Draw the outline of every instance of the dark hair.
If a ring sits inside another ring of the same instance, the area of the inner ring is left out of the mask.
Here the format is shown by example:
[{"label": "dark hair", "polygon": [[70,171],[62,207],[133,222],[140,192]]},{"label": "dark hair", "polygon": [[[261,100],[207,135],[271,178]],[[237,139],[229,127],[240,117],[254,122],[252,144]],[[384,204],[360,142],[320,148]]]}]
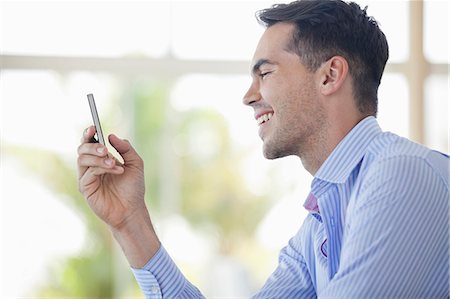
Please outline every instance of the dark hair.
[{"label": "dark hair", "polygon": [[378,87],[388,58],[388,46],[386,38],[374,18],[367,16],[366,9],[361,9],[359,5],[352,2],[348,3],[337,0],[302,0],[286,4],[277,4],[269,8],[257,12],[256,17],[260,23],[268,27],[280,22],[292,23],[296,25],[291,42],[288,46],[288,50],[297,54],[309,70],[314,71],[324,62],[336,55],[342,56],[348,61],[350,74],[353,80],[353,89],[359,111],[364,114],[376,116],[378,103],[377,96]]}]

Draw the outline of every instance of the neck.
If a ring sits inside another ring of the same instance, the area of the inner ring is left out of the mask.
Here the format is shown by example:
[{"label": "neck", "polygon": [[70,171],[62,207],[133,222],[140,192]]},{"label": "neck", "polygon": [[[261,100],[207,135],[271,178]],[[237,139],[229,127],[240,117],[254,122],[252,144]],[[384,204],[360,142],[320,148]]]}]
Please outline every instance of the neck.
[{"label": "neck", "polygon": [[313,177],[319,169],[328,157],[329,157],[336,147],[345,137],[365,116],[355,114],[354,117],[350,117],[343,118],[342,116],[335,119],[329,118],[322,131],[315,136],[313,141],[309,143],[311,146],[300,154],[301,161],[304,167]]}]

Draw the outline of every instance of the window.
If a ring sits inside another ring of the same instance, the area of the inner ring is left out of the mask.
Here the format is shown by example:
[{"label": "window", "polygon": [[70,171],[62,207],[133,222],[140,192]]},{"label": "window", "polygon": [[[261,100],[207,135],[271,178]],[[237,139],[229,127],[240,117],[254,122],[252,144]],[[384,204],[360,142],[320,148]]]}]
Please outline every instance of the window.
[{"label": "window", "polygon": [[[0,294],[6,297],[43,296],[50,298],[71,297],[89,297],[89,283],[97,284],[104,297],[140,296],[126,263],[116,247],[111,251],[109,236],[76,193],[76,151],[82,130],[91,123],[86,94],[94,92],[105,132],[114,132],[131,140],[145,158],[148,198],[157,228],[167,248],[187,276],[209,296],[246,296],[256,290],[273,270],[279,250],[295,232],[305,215],[301,202],[308,194],[311,178],[296,160],[267,161],[263,157],[251,110],[240,103],[249,82],[249,62],[262,30],[254,18],[255,11],[270,6],[272,2],[232,1],[1,1],[0,6],[0,85],[2,156],[2,198],[0,214],[0,275],[7,283],[0,285]],[[448,3],[444,1],[358,1],[362,6],[369,5],[368,14],[376,17],[390,44],[390,57],[379,93],[379,119],[383,129],[408,137],[441,151],[448,152]],[[106,279],[77,280],[72,271],[92,273],[104,264],[111,276]],[[233,213],[250,221],[232,247],[229,242],[237,229],[228,216]],[[223,281],[223,289],[213,287],[211,279],[224,271],[241,274],[238,281]],[[179,235],[185,243],[197,244],[197,255],[179,250]],[[29,247],[40,253],[38,259],[29,259]],[[218,188],[201,188],[203,180]],[[253,214],[245,214],[245,207],[252,207]],[[33,269],[24,276],[22,268]],[[424,56],[416,55],[423,48]],[[275,233],[277,238],[266,239]],[[225,261],[229,268],[221,268]]]}]

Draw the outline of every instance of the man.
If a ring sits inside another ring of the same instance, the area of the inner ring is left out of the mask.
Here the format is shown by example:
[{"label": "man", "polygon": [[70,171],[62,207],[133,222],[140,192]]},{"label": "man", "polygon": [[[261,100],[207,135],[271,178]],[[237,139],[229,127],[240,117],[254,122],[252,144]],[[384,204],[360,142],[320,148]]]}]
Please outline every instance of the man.
[{"label": "man", "polygon": [[[335,1],[301,1],[275,6],[259,13],[258,18],[267,28],[260,40],[253,58],[252,82],[243,102],[254,109],[265,157],[271,159],[297,154],[305,168],[314,176],[310,194],[303,205],[311,212],[298,232],[281,251],[277,268],[254,298],[447,298],[449,294],[448,234],[449,164],[448,157],[390,133],[383,133],[376,122],[377,91],[388,56],[388,45],[376,22],[355,4]],[[126,256],[146,298],[202,298],[200,291],[187,281],[161,245],[154,231],[144,200],[143,162],[128,142],[111,135],[109,140],[126,162],[121,164],[111,157],[104,146],[89,142],[96,131],[91,126],[85,131],[79,153],[80,190],[95,213],[108,224]]]}]

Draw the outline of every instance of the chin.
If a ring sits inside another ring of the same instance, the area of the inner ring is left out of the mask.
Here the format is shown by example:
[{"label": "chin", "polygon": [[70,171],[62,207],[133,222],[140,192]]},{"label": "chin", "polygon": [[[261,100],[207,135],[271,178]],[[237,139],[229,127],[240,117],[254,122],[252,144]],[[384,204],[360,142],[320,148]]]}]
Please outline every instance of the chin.
[{"label": "chin", "polygon": [[264,159],[265,158],[269,160],[273,160],[278,158],[275,156],[270,155],[265,152],[263,152]]},{"label": "chin", "polygon": [[276,148],[270,146],[265,143],[263,146],[263,154],[266,159],[272,160],[280,158],[287,156],[288,155],[284,154]]}]

